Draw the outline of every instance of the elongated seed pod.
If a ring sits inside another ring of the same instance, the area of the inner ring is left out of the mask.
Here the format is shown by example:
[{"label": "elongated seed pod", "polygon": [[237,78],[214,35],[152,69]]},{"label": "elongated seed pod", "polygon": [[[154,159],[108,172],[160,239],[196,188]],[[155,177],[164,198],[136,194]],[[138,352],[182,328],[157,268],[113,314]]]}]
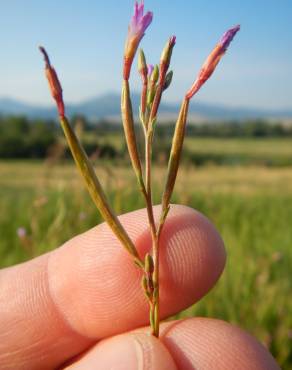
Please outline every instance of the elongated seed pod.
[{"label": "elongated seed pod", "polygon": [[139,51],[138,64],[138,69],[141,77],[142,83],[142,90],[140,102],[140,118],[144,126],[145,124],[145,117],[147,101],[148,80],[148,69],[144,52],[141,48]]},{"label": "elongated seed pod", "polygon": [[149,274],[152,274],[154,270],[154,264],[153,257],[149,254],[147,253],[145,257],[145,263],[144,261],[145,268],[145,272]]},{"label": "elongated seed pod", "polygon": [[167,178],[162,199],[162,216],[167,211],[173,191],[177,175],[180,160],[184,139],[186,122],[188,111],[189,103],[189,99],[185,98],[182,103],[180,111],[176,125],[174,134],[172,144],[168,165]]},{"label": "elongated seed pod", "polygon": [[134,126],[134,123],[132,107],[130,95],[129,82],[126,80],[124,80],[122,89],[121,106],[122,118],[125,136],[128,149],[132,165],[139,182],[140,186],[143,186],[143,182],[141,162],[139,156]]}]

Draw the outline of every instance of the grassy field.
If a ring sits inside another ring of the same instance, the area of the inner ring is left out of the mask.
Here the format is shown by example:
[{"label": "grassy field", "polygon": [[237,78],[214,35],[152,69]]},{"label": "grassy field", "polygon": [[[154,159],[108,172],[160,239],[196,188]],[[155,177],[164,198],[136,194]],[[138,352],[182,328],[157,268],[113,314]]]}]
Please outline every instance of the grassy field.
[{"label": "grassy field", "polygon": [[[199,303],[178,315],[182,317],[196,315],[217,317],[239,325],[252,333],[268,347],[284,369],[292,369],[292,311],[291,288],[292,248],[292,167],[271,168],[260,166],[247,167],[211,166],[196,167],[190,166],[183,166],[180,171],[173,201],[194,207],[209,217],[220,232],[225,242],[228,254],[228,261],[225,272],[216,287]],[[2,268],[17,263],[56,247],[66,240],[101,221],[86,192],[73,165],[69,164],[51,165],[45,162],[17,162],[1,161],[0,166],[0,263]],[[112,203],[118,214],[144,206],[141,197],[136,191],[136,184],[129,168],[102,163],[98,167],[98,171],[110,197]],[[285,143],[278,150],[268,142],[259,146],[255,143],[249,144],[249,149],[235,145],[231,147],[210,141],[209,151],[252,151],[252,147],[263,155],[268,151],[274,156],[281,155],[292,156],[292,147]],[[164,170],[156,166],[154,175],[155,183],[155,202],[159,202],[160,186],[163,182]],[[22,242],[17,235],[18,227],[24,227],[30,236],[26,242]],[[193,144],[188,139],[185,145],[189,146]],[[201,150],[207,150],[201,142]]]},{"label": "grassy field", "polygon": [[[292,138],[268,138],[264,137],[254,138],[246,137],[248,138],[221,138],[219,139],[215,138],[186,136],[184,147],[194,152],[200,153],[213,152],[211,153],[236,154],[248,154],[251,156],[258,156],[263,155],[267,158],[271,155],[274,157],[278,157],[282,155],[291,158],[292,154]],[[117,133],[109,132],[104,132],[98,136],[100,143],[105,144],[105,143],[113,145],[115,148],[120,149],[124,143],[123,137],[120,131],[115,132]],[[83,135],[87,141],[97,140],[91,133],[85,132]]]},{"label": "grassy field", "polygon": [[[187,136],[184,145],[184,159],[197,164],[249,165],[256,165],[272,167],[277,167],[292,166],[292,138],[267,138],[263,137],[255,138],[211,138]],[[99,144],[107,144],[111,145],[119,152],[124,146],[123,136],[119,133],[105,133],[99,136],[89,135],[85,136],[86,141],[92,142],[92,140],[98,141]],[[157,148],[161,147],[161,140],[156,140],[155,145]],[[163,142],[171,143],[170,137]]]}]

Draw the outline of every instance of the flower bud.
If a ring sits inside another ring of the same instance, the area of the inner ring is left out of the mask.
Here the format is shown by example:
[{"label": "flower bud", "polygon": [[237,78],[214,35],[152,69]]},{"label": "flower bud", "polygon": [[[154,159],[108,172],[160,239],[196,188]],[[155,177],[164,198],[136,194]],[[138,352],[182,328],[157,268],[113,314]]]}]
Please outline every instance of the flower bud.
[{"label": "flower bud", "polygon": [[144,83],[148,82],[147,81],[148,71],[148,69],[146,61],[145,55],[142,49],[139,50],[138,65],[138,70],[141,76]]},{"label": "flower bud", "polygon": [[154,84],[156,84],[157,80],[158,82],[159,74],[159,69],[158,65],[155,65],[155,66],[151,74],[150,78],[150,82]]},{"label": "flower bud", "polygon": [[151,75],[154,69],[154,66],[151,64],[149,64],[148,67],[148,77],[150,78]]},{"label": "flower bud", "polygon": [[147,101],[147,105],[150,106],[153,102],[154,98],[157,88],[156,84],[158,80],[159,76],[159,67],[156,65],[153,70],[149,78],[150,78],[150,85],[148,90]]},{"label": "flower bud", "polygon": [[197,78],[186,95],[186,99],[191,99],[200,89],[206,81],[210,78],[219,62],[236,34],[240,29],[240,25],[238,25],[226,31],[207,59],[203,65],[201,69]]},{"label": "flower bud", "polygon": [[172,81],[173,75],[173,71],[169,71],[166,76],[165,78],[165,82],[164,85],[163,90],[166,90],[170,85]]},{"label": "flower bud", "polygon": [[143,276],[141,281],[142,287],[144,291],[144,292],[148,292],[148,285],[147,278],[144,276]]},{"label": "flower bud", "polygon": [[145,257],[145,272],[148,274],[152,274],[154,270],[154,263],[153,259],[151,255],[147,253]]},{"label": "flower bud", "polygon": [[175,45],[176,41],[176,37],[174,36],[172,36],[168,41],[162,53],[160,61],[160,76],[161,82],[164,82],[164,79],[166,74],[169,67],[173,49]]},{"label": "flower bud", "polygon": [[58,110],[60,117],[64,117],[65,113],[65,109],[63,99],[62,92],[62,88],[55,70],[51,65],[50,62],[48,55],[46,51],[43,47],[39,47],[40,50],[44,57],[45,63],[45,71],[52,97],[53,97],[56,102]]}]

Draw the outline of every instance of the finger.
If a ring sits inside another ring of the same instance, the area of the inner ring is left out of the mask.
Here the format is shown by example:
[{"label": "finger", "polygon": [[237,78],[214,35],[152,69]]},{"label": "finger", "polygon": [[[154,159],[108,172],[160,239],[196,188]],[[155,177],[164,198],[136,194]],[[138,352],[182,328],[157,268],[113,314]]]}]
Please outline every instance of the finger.
[{"label": "finger", "polygon": [[178,367],[178,369],[189,370],[227,370],[278,370],[280,369],[271,355],[255,338],[240,329],[225,322],[219,320],[203,318],[195,318],[186,320],[165,324],[161,334],[161,340],[168,350]]},{"label": "finger", "polygon": [[225,322],[213,319],[195,318],[182,321],[178,321],[162,324],[160,341],[144,332],[150,329],[145,328],[111,338],[99,343],[65,370],[110,369],[125,370],[147,369],[151,370],[160,369],[207,370],[280,370],[275,361],[268,351],[254,338],[240,329]]},{"label": "finger", "polygon": [[[1,272],[0,305],[0,368],[18,368],[16,364],[23,364],[23,369],[44,369],[49,368],[82,351],[95,340],[146,324],[148,320],[148,307],[140,286],[141,273],[133,264],[131,259],[106,225],[102,224],[86,233],[79,236],[66,243],[62,248],[29,262]],[[225,259],[223,243],[215,229],[205,217],[189,208],[178,206],[173,206],[165,226],[161,241],[161,311],[162,317],[170,315],[188,306],[200,298],[213,286],[223,270]],[[121,220],[135,243],[141,255],[150,249],[151,241],[147,225],[147,217],[145,209],[122,216]],[[159,217],[160,209],[155,207],[155,216]]]},{"label": "finger", "polygon": [[78,360],[73,364],[64,368],[67,370],[106,370],[110,369],[123,370],[135,370],[139,369],[148,370],[178,370],[173,359],[166,348],[161,341],[154,337],[147,334],[139,333],[140,334],[131,333],[116,336],[102,341],[92,348]]},{"label": "finger", "polygon": [[[135,267],[127,252],[120,245],[105,223],[99,227],[92,230],[72,240],[52,255],[49,262],[49,280],[52,297],[62,315],[76,332],[88,337],[98,339],[129,330],[148,323],[149,313],[147,303],[141,288],[141,271]],[[164,230],[161,240],[160,296],[162,318],[171,315],[187,307],[203,296],[215,283],[222,271],[225,263],[225,254],[223,244],[220,237],[210,222],[202,215],[188,207],[173,207]],[[138,248],[140,255],[144,255],[150,249],[151,239],[147,224],[147,215],[145,210],[131,213],[122,217],[123,222]],[[160,208],[156,208],[156,216],[160,216]]]}]

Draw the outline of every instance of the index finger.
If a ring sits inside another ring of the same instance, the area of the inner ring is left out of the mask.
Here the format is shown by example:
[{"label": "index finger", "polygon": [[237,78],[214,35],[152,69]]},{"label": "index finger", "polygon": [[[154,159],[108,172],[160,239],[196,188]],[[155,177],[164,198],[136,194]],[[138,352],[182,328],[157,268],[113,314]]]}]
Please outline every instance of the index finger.
[{"label": "index finger", "polygon": [[[17,369],[17,361],[28,362],[30,369],[39,368],[45,364],[50,368],[59,364],[83,350],[94,341],[138,327],[148,323],[148,306],[140,285],[141,273],[133,264],[132,260],[106,225],[103,224],[67,242],[62,248],[28,263],[2,271],[1,276],[2,291],[0,301],[0,326],[3,328],[0,337],[0,367],[5,368],[5,361],[12,361]],[[222,240],[212,224],[202,215],[189,208],[180,206],[172,206],[161,240],[161,265],[160,272],[161,302],[161,317],[167,317],[187,307],[199,299],[210,290],[222,272],[225,262],[225,254]],[[150,248],[151,240],[147,225],[147,215],[145,210],[140,210],[120,217],[121,221],[134,241],[140,254],[144,255]],[[155,216],[159,217],[161,207],[155,207]]]}]

